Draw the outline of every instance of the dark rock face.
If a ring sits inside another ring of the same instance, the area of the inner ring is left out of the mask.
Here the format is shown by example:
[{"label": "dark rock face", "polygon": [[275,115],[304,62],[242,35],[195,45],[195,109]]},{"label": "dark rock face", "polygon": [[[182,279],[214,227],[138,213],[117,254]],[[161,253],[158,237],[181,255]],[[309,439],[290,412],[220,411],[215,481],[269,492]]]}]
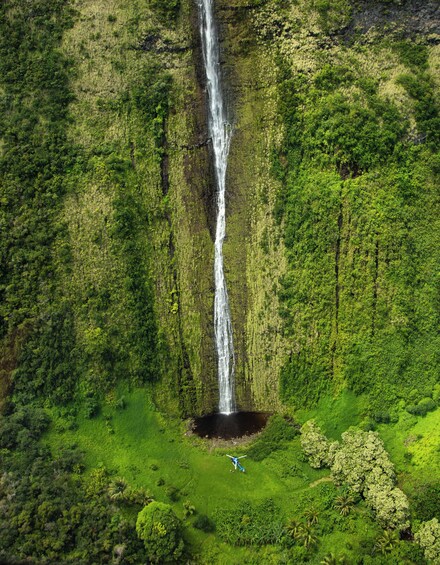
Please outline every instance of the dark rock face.
[{"label": "dark rock face", "polygon": [[421,34],[428,36],[432,34],[440,34],[440,4],[434,0],[423,1],[419,0],[410,0],[399,3],[375,3],[367,0],[363,0],[356,3],[353,9],[351,21],[348,27],[342,32],[344,37],[350,38],[356,33],[365,34],[371,31],[379,31],[387,26],[387,33],[394,32],[403,38]]}]

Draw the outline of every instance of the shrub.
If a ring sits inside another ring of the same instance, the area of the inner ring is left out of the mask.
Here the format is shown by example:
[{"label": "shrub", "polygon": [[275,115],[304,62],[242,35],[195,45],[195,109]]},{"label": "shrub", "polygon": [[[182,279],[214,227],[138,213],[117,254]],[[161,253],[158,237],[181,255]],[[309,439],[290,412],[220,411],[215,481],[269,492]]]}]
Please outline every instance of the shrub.
[{"label": "shrub", "polygon": [[394,50],[397,52],[402,63],[409,67],[414,67],[418,70],[421,69],[425,70],[428,66],[428,50],[426,45],[417,44],[412,41],[402,41],[394,44]]},{"label": "shrub", "polygon": [[153,0],[152,5],[154,9],[156,9],[164,25],[171,26],[175,21],[178,15],[180,8],[180,0]]},{"label": "shrub", "polygon": [[215,522],[206,515],[204,514],[199,514],[195,519],[193,523],[194,528],[198,529],[206,533],[210,533],[215,531]]},{"label": "shrub", "polygon": [[314,79],[315,86],[320,89],[328,92],[332,91],[337,87],[349,83],[353,80],[353,71],[346,67],[326,64],[317,74]]},{"label": "shrub", "polygon": [[126,402],[124,396],[122,396],[116,401],[115,406],[118,410],[124,410],[126,407]]},{"label": "shrub", "polygon": [[258,545],[275,544],[280,540],[284,532],[283,521],[279,510],[275,505],[271,498],[257,505],[253,505],[248,502],[242,502],[232,509],[222,509],[217,511],[215,520],[217,525],[216,529],[220,538],[227,543],[238,546],[247,545]]},{"label": "shrub", "polygon": [[373,414],[373,418],[376,423],[390,423],[390,416],[389,412],[385,411],[379,411]]},{"label": "shrub", "polygon": [[435,410],[437,406],[436,402],[430,398],[424,398],[416,405],[409,405],[406,409],[410,414],[418,416],[425,416],[429,412]]},{"label": "shrub", "polygon": [[305,118],[305,124],[306,130],[303,142],[306,150],[315,153],[329,156],[336,164],[348,166],[351,170],[362,169],[368,169],[392,154],[395,146],[406,130],[406,124],[396,107],[390,102],[373,97],[368,105],[350,100],[338,92],[332,92],[326,96],[318,98],[308,111]]},{"label": "shrub", "polygon": [[266,427],[258,438],[247,451],[248,456],[257,461],[261,461],[270,455],[274,451],[286,448],[285,447],[285,443],[291,440],[299,433],[295,426],[280,415],[273,415],[270,419]]},{"label": "shrub", "polygon": [[428,74],[418,72],[413,74],[405,74],[401,75],[397,78],[397,82],[406,89],[409,96],[415,100],[414,109],[415,116],[418,128],[423,140],[425,139],[434,151],[440,138],[439,130],[440,131],[439,125],[440,121],[438,106],[435,95],[435,86]]},{"label": "shrub", "polygon": [[421,520],[430,520],[436,516],[440,516],[440,482],[433,482],[419,485],[413,495],[412,508],[417,518]]},{"label": "shrub", "polygon": [[143,487],[140,487],[136,489],[128,489],[127,495],[127,501],[131,504],[135,504],[144,506],[152,502],[153,498],[151,494]]},{"label": "shrub", "polygon": [[179,489],[171,485],[165,488],[165,493],[172,502],[175,502],[179,500],[180,496]]},{"label": "shrub", "polygon": [[93,418],[98,415],[100,406],[99,403],[98,399],[95,397],[89,397],[85,399],[84,404],[85,416],[90,419]]},{"label": "shrub", "polygon": [[191,516],[196,513],[196,509],[194,505],[188,500],[186,500],[183,504],[183,510],[184,508],[183,514],[184,512],[184,517],[187,518],[190,516]]}]

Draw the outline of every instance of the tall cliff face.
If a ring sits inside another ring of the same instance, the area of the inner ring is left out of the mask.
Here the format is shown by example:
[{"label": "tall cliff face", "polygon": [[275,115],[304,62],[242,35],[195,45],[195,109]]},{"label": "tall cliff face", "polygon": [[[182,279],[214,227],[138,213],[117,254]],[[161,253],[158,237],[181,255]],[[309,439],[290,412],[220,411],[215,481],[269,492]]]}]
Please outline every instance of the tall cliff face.
[{"label": "tall cliff face", "polygon": [[437,168],[438,108],[435,93],[438,77],[439,19],[434,3],[353,3],[343,0],[333,3],[219,2],[217,6],[225,80],[234,133],[228,171],[228,211],[225,262],[231,303],[237,359],[236,373],[238,404],[244,408],[274,409],[283,400],[298,406],[315,401],[323,393],[335,394],[346,387],[370,395],[372,411],[378,413],[407,393],[416,404],[423,396],[431,395],[436,382],[436,337],[435,265],[440,264],[437,248],[438,232]]},{"label": "tall cliff face", "polygon": [[[227,234],[224,256],[235,340],[237,405],[243,409],[276,410],[282,400],[298,406],[348,386],[359,393],[372,390],[377,407],[397,400],[401,385],[413,403],[432,393],[438,365],[438,194],[438,109],[439,29],[435,2],[304,2],[217,2],[222,68],[233,133],[227,179]],[[33,10],[13,0],[3,5],[4,25],[2,89],[4,132],[0,152],[4,188],[2,216],[1,386],[5,397],[12,388],[24,398],[34,389],[64,402],[77,392],[91,402],[124,381],[136,384],[152,383],[159,402],[185,415],[215,411],[218,397],[213,326],[213,239],[215,204],[204,83],[196,4],[189,0],[150,3],[94,0],[71,3],[36,1]]]},{"label": "tall cliff face", "polygon": [[2,98],[5,135],[0,146],[5,207],[2,211],[2,266],[1,381],[5,397],[11,390],[26,397],[38,393],[66,402],[78,393],[93,406],[97,398],[115,389],[121,380],[136,385],[154,383],[158,399],[184,414],[210,411],[216,404],[215,362],[212,338],[212,266],[210,170],[200,67],[196,5],[190,3],[100,2],[49,3],[37,0],[25,6],[13,1],[2,5]]},{"label": "tall cliff face", "polygon": [[[279,183],[271,173],[271,151],[280,141],[277,119],[276,79],[271,59],[258,45],[245,9],[218,3],[216,10],[221,39],[220,46],[226,103],[233,131],[227,176],[227,235],[224,247],[224,261],[231,307],[236,359],[235,373],[237,404],[240,409],[257,409],[274,410],[279,404],[279,374],[286,355],[277,295],[285,262],[279,227],[275,223],[273,212]],[[181,82],[182,76],[174,77],[185,96],[174,101],[175,107],[167,125],[167,139],[179,139],[175,144],[179,150],[170,153],[170,197],[175,241],[176,271],[179,287],[181,322],[180,344],[188,358],[183,374],[190,375],[197,394],[197,410],[208,411],[217,409],[216,356],[213,345],[213,236],[216,212],[211,153],[206,124],[207,104],[195,7],[189,3],[193,36],[192,68],[187,68],[187,84]]]},{"label": "tall cliff face", "polygon": [[282,140],[277,109],[276,71],[270,54],[258,42],[252,24],[253,8],[243,4],[218,3],[218,16],[222,32],[222,47],[227,93],[234,134],[232,140],[228,172],[228,196],[227,240],[225,244],[225,263],[228,275],[236,351],[237,355],[236,376],[238,403],[243,409],[273,410],[279,406],[279,373],[286,354],[286,347],[279,311],[278,295],[280,280],[285,271],[286,263],[280,227],[275,222],[273,211],[280,184],[272,173],[272,153]]},{"label": "tall cliff face", "polygon": [[[272,149],[281,143],[277,105],[276,80],[272,59],[258,43],[246,8],[217,4],[216,11],[221,39],[220,45],[226,102],[233,130],[233,134],[227,174],[227,236],[224,246],[224,260],[232,313],[236,362],[235,372],[237,404],[240,409],[274,410],[279,406],[279,375],[286,356],[286,346],[279,313],[278,292],[286,264],[280,228],[275,221],[273,211],[280,184],[271,172]],[[213,233],[215,225],[215,200],[211,153],[206,124],[207,111],[203,64],[194,5],[188,4],[192,29],[192,56],[184,73],[174,73],[176,95],[166,131],[168,150],[170,218],[172,229],[175,292],[178,327],[178,339],[173,338],[174,351],[182,351],[180,365],[182,384],[179,394],[187,392],[187,409],[191,412],[208,412],[217,408],[216,356],[213,343]],[[158,317],[168,336],[173,321],[163,309]]]},{"label": "tall cliff face", "polygon": [[[278,294],[286,263],[280,228],[276,223],[273,212],[280,184],[272,172],[272,152],[281,142],[275,67],[264,46],[259,45],[252,25],[251,14],[247,8],[217,3],[216,12],[221,38],[220,45],[226,102],[233,131],[227,176],[227,235],[224,247],[224,261],[231,307],[236,359],[235,375],[237,406],[241,409],[273,410],[279,406],[279,375],[286,356],[286,347],[279,310]],[[215,223],[215,194],[210,166],[212,159],[206,125],[207,104],[200,45],[197,34],[197,15],[192,12],[193,38],[193,68],[188,68],[185,76],[175,74],[176,89],[186,95],[174,99],[174,108],[167,124],[167,142],[178,148],[170,156],[169,192],[175,248],[180,320],[179,346],[184,348],[187,363],[182,366],[184,379],[189,378],[197,394],[197,406],[204,411],[215,410],[217,406],[216,356],[213,347],[213,248],[212,236]],[[161,312],[159,319],[166,320],[166,312]]]},{"label": "tall cliff face", "polygon": [[[212,188],[196,7],[191,1],[182,4],[179,13],[163,13],[159,4],[151,10],[140,2],[129,8],[122,4],[97,8],[96,3],[80,6],[81,16],[66,39],[66,51],[78,60],[84,47],[78,36],[89,36],[89,58],[79,66],[79,75],[76,82],[77,100],[73,107],[76,130],[84,129],[89,137],[80,135],[79,141],[89,153],[95,153],[102,143],[116,145],[117,159],[123,159],[129,171],[113,181],[98,177],[96,185],[91,178],[67,200],[66,216],[69,224],[75,264],[72,293],[79,301],[84,299],[84,286],[90,284],[111,295],[111,320],[105,320],[106,331],[90,317],[90,311],[77,315],[77,336],[81,343],[96,329],[111,333],[115,324],[124,328],[115,340],[116,356],[127,353],[129,358],[124,369],[136,379],[136,364],[142,369],[148,360],[136,355],[136,347],[150,349],[152,365],[147,380],[160,381],[155,390],[161,402],[176,406],[184,414],[207,412],[216,406],[216,384],[212,310],[213,296],[212,267],[213,263],[211,194]],[[135,292],[143,305],[138,313],[154,325],[150,333],[154,338],[149,343],[144,335],[133,336],[133,329],[143,323],[136,315],[131,303]],[[104,236],[97,244],[95,232],[106,232],[105,225],[114,216],[121,224],[118,244],[108,244]],[[130,260],[141,270],[138,281],[126,281]],[[77,218],[88,216],[95,225],[89,227]],[[99,38],[93,36],[92,29],[99,29]],[[95,111],[94,104],[101,103]]]}]

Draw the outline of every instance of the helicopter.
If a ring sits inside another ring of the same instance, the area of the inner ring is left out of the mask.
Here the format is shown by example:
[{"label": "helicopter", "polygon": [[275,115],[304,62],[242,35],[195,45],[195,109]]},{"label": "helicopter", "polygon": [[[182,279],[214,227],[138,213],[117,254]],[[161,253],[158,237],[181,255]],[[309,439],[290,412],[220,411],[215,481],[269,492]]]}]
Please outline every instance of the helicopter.
[{"label": "helicopter", "polygon": [[239,460],[248,456],[245,455],[238,457],[233,456],[229,455],[225,455],[230,458],[235,470],[237,470],[237,468],[244,473],[245,472],[245,468],[240,464]]}]

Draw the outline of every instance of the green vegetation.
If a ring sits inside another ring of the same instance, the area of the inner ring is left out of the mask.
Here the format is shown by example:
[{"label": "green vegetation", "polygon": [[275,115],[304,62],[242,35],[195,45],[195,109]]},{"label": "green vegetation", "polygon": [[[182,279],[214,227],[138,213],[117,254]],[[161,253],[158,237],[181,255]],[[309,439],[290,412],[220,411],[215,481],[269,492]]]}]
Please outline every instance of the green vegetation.
[{"label": "green vegetation", "polygon": [[[50,432],[45,437],[46,446],[55,454],[69,446],[76,445],[85,453],[83,476],[86,482],[89,475],[104,471],[109,480],[104,492],[114,501],[115,488],[125,494],[117,496],[119,511],[126,516],[124,509],[132,508],[130,492],[138,492],[141,487],[147,489],[149,498],[171,506],[183,525],[183,534],[187,550],[201,560],[218,559],[221,554],[233,564],[245,559],[263,559],[270,553],[274,559],[310,559],[318,563],[330,552],[349,561],[360,555],[367,559],[377,554],[376,545],[380,543],[383,531],[372,518],[366,502],[358,496],[349,493],[346,486],[336,487],[326,471],[313,470],[305,461],[296,432],[288,439],[282,434],[267,433],[248,447],[233,450],[238,454],[249,454],[269,436],[273,449],[261,462],[248,458],[245,474],[231,472],[231,466],[225,455],[232,447],[213,449],[197,438],[183,436],[182,426],[178,419],[172,419],[158,413],[145,390],[124,391],[125,408],[121,410],[111,398],[98,416],[91,420],[80,414],[75,419],[77,426],[60,432],[59,417],[53,414],[54,422]],[[424,563],[421,549],[408,542],[396,539],[391,553],[394,557],[413,554],[416,563]],[[291,429],[291,424],[280,418],[274,428]],[[137,516],[130,511],[129,522],[133,528]],[[352,460],[359,466],[364,459],[353,454]],[[414,497],[410,495],[410,507],[412,511]],[[382,446],[380,460],[386,457]],[[144,504],[139,498],[137,504]]]},{"label": "green vegetation", "polygon": [[423,524],[414,537],[424,550],[425,557],[435,564],[440,562],[440,526],[437,519],[433,518],[432,520]]},{"label": "green vegetation", "polygon": [[184,549],[184,544],[180,533],[181,527],[178,519],[169,505],[158,502],[152,502],[138,514],[136,525],[136,530],[139,537],[143,540],[148,558],[151,562],[156,563],[178,562],[182,557]]},{"label": "green vegetation", "polygon": [[[29,403],[37,392],[61,401],[70,398],[76,377],[75,365],[71,360],[74,339],[73,334],[71,304],[63,299],[56,287],[56,262],[53,251],[54,246],[61,245],[59,261],[62,265],[69,262],[68,246],[60,243],[66,236],[66,225],[59,217],[63,197],[67,190],[64,174],[74,161],[77,151],[66,135],[70,118],[68,108],[73,98],[69,83],[73,64],[58,49],[63,32],[72,25],[72,12],[66,3],[37,1],[34,7],[33,16],[29,18],[28,7],[19,2],[4,2],[0,9],[1,132],[0,171],[2,178],[1,206],[0,333],[2,357],[10,358],[8,365],[15,370],[16,394],[21,396],[23,403]],[[8,384],[11,379],[10,368],[2,376]]]},{"label": "green vegetation", "polygon": [[298,433],[298,431],[295,427],[294,423],[278,415],[274,415],[269,420],[265,428],[260,435],[247,452],[248,455],[255,461],[261,461],[268,457],[273,452],[277,450],[286,448],[288,441],[293,439]]},{"label": "green vegetation", "polygon": [[[312,466],[318,468],[325,466],[331,468],[333,478],[336,484],[347,485],[352,493],[360,493],[375,513],[378,520],[384,527],[402,530],[409,528],[408,514],[409,516],[408,499],[401,490],[394,487],[395,479],[393,467],[377,433],[357,430],[347,431],[342,434],[342,446],[337,442],[330,443],[321,432],[314,422],[310,421],[305,424],[302,429],[301,445]],[[338,504],[341,514],[348,514],[351,500],[340,498]]]},{"label": "green vegetation", "polygon": [[[46,413],[21,411],[4,420],[0,436],[2,448],[2,466],[9,472],[1,496],[16,494],[16,504],[1,506],[6,515],[1,516],[10,525],[3,531],[2,546],[7,555],[36,555],[41,547],[49,548],[54,559],[87,563],[91,559],[103,561],[114,551],[123,551],[126,562],[141,562],[147,550],[136,535],[135,526],[138,513],[154,499],[171,507],[182,522],[182,534],[188,552],[202,560],[218,559],[221,554],[233,564],[246,559],[264,560],[269,553],[275,559],[312,560],[318,562],[330,553],[348,560],[360,555],[367,559],[381,542],[382,531],[373,520],[364,502],[329,482],[327,472],[313,470],[304,460],[296,433],[289,439],[268,432],[274,450],[261,461],[248,460],[246,473],[233,473],[225,454],[230,448],[207,448],[199,438],[183,436],[181,423],[157,412],[148,394],[141,389],[132,392],[123,391],[107,401],[99,415],[90,420],[85,414],[55,409],[51,412],[52,423],[41,444],[38,439],[47,428],[49,419]],[[39,509],[45,501],[54,505],[53,526],[47,530],[38,518]],[[411,543],[396,540],[392,555],[417,554],[416,563],[424,563]],[[28,491],[46,480],[50,487],[35,498]],[[91,522],[95,528],[93,554],[87,542]],[[24,511],[28,517],[29,529],[19,529]],[[37,458],[42,468],[28,462],[35,460],[35,449],[40,454]],[[28,482],[16,481],[23,474],[33,478]],[[238,454],[252,452],[252,444],[247,450],[234,448]],[[79,512],[75,520],[65,518]],[[228,550],[232,543],[235,551]]]},{"label": "green vegetation", "polygon": [[[411,102],[404,108],[381,93],[379,78],[337,61],[350,58],[362,61],[363,51],[347,53],[343,50],[327,57],[329,61],[312,74],[293,72],[284,59],[279,61],[280,112],[285,126],[284,140],[274,160],[273,170],[282,183],[276,213],[284,225],[288,264],[280,295],[285,334],[295,345],[282,372],[281,385],[284,399],[299,408],[305,401],[312,405],[325,393],[333,393],[346,386],[358,395],[368,392],[372,416],[380,419],[398,399],[414,395],[418,403],[433,394],[436,377],[438,338],[437,329],[436,272],[439,262],[436,243],[438,234],[437,163],[437,104],[433,92],[434,85],[427,69],[426,48],[410,49],[406,43],[397,43],[396,51],[412,72],[398,76],[395,84],[403,85],[414,102],[414,123],[410,126],[407,113]],[[417,411],[432,410],[436,406],[424,400]],[[378,53],[385,47],[379,44],[373,48]]]},{"label": "green vegetation", "polygon": [[118,513],[107,492],[112,492],[109,475],[102,469],[95,469],[85,478],[83,474],[83,454],[74,447],[62,447],[55,456],[37,441],[48,426],[48,415],[41,410],[20,408],[2,419],[0,429],[2,478],[1,485],[1,497],[3,502],[0,513],[1,528],[0,547],[0,559],[5,562],[16,559],[39,559],[42,554],[48,563],[62,561],[72,563],[105,562],[109,553],[109,548],[116,548],[122,539],[126,562],[139,562],[145,555],[137,539],[134,525]]},{"label": "green vegetation", "polygon": [[281,540],[283,533],[283,521],[278,509],[274,506],[273,500],[269,499],[255,506],[251,503],[243,501],[231,509],[225,510],[218,510],[215,516],[215,521],[217,525],[216,530],[221,540],[235,546],[257,545],[275,544]]},{"label": "green vegetation", "polygon": [[[236,345],[238,405],[275,412],[262,434],[243,443],[205,442],[191,435],[180,418],[209,411],[216,405],[215,358],[212,342],[212,189],[195,5],[187,0],[117,1],[6,0],[0,9],[0,561],[57,564],[174,562],[213,563],[345,563],[422,565],[439,562],[440,471],[439,296],[439,173],[438,40],[423,33],[426,24],[402,2],[374,2],[372,8],[347,0],[251,1],[217,6],[222,39],[222,65],[234,129],[228,173],[228,236],[224,247]],[[226,454],[246,455],[246,473],[234,473]]]}]

